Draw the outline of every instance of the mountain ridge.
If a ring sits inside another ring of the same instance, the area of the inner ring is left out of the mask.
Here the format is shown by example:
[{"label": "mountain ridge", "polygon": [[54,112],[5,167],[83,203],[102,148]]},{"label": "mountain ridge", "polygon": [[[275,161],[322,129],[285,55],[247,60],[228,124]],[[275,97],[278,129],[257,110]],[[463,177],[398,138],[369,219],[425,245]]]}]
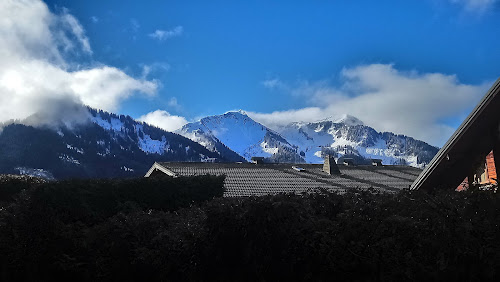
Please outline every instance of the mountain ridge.
[{"label": "mountain ridge", "polygon": [[[176,132],[188,138],[193,138],[192,134],[197,135],[193,140],[203,139],[208,142],[201,144],[207,147],[212,146],[210,139],[222,143],[249,161],[252,156],[265,156],[269,162],[276,161],[298,163],[302,162],[311,163],[322,163],[325,153],[333,155],[341,159],[346,157],[355,158],[360,163],[368,163],[370,158],[382,159],[384,164],[404,164],[422,168],[428,163],[439,149],[415,138],[389,132],[379,132],[371,127],[367,126],[360,120],[353,116],[346,114],[335,117],[329,117],[320,121],[312,122],[294,122],[272,129],[251,119],[242,109],[237,111],[230,111],[223,114],[206,117],[197,122],[189,123]],[[241,126],[253,127],[256,135],[249,138],[246,131]],[[240,119],[236,122],[227,122],[232,119]],[[261,128],[260,132],[254,128]],[[239,143],[235,140],[244,140]]]},{"label": "mountain ridge", "polygon": [[210,151],[198,143],[175,133],[169,132],[148,124],[136,121],[129,116],[119,115],[89,108],[90,117],[86,122],[70,127],[62,126],[57,129],[46,126],[35,127],[14,122],[3,126],[3,130],[0,134],[0,173],[35,174],[58,179],[76,177],[108,178],[121,177],[134,177],[143,176],[155,161],[181,161],[212,162],[229,161],[216,152]]},{"label": "mountain ridge", "polygon": [[60,122],[58,127],[22,125],[20,121],[4,124],[0,133],[0,173],[36,175],[48,179],[57,179],[75,177],[132,177],[143,176],[155,161],[190,162],[248,162],[253,157],[265,157],[265,162],[296,163],[322,163],[326,154],[333,155],[340,162],[345,158],[354,158],[358,164],[368,163],[370,158],[382,159],[384,164],[401,164],[424,167],[439,149],[426,143],[407,136],[386,132],[378,132],[353,116],[345,115],[316,122],[295,122],[273,129],[255,121],[242,110],[203,118],[199,121],[187,124],[175,132],[169,132],[126,116],[88,108],[88,122],[79,122],[69,127]]}]

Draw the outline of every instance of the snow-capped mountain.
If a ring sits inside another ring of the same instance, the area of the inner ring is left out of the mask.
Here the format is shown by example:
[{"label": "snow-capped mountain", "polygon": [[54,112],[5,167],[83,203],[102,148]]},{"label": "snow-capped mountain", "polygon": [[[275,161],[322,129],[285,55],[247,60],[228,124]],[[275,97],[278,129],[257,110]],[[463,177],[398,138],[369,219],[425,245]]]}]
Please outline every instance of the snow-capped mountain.
[{"label": "snow-capped mountain", "polygon": [[382,159],[383,164],[405,164],[417,167],[422,167],[426,165],[438,151],[438,148],[432,146],[424,142],[402,135],[398,135],[388,132],[378,132],[372,128],[364,125],[361,121],[354,117],[346,115],[343,117],[333,121],[324,121],[309,123],[294,123],[278,128],[277,131],[289,142],[297,146],[301,155],[305,157],[306,162],[311,163],[322,163],[324,154],[328,153],[336,156],[340,158],[345,157],[356,158],[358,162],[362,162],[368,159]]},{"label": "snow-capped mountain", "polygon": [[134,177],[144,175],[155,161],[185,161],[208,162],[233,161],[233,159],[226,159],[216,152],[208,150],[199,144],[179,135],[134,120],[130,117],[89,109],[90,117],[88,122],[71,128],[62,126],[57,130],[46,127],[35,127],[18,124],[5,125],[0,135],[0,173],[8,173],[27,174],[41,176],[49,179],[54,178],[58,179],[72,177]]},{"label": "snow-capped mountain", "polygon": [[273,130],[253,120],[242,111],[237,111],[204,118],[197,122],[187,124],[176,132],[201,144],[211,151],[221,153],[221,148],[228,148],[248,160],[255,156],[262,156],[267,157],[268,161],[283,162],[293,162],[322,163],[325,154],[334,155],[341,159],[345,157],[354,158],[359,163],[368,163],[370,159],[382,159],[383,164],[405,164],[417,167],[425,166],[437,152],[439,149],[424,142],[402,135],[398,135],[387,132],[381,133],[368,126],[355,117],[348,115],[327,118],[321,121],[309,123],[291,123]]},{"label": "snow-capped mountain", "polygon": [[213,152],[221,152],[219,148],[224,145],[249,161],[255,156],[264,157],[271,162],[304,162],[304,159],[297,153],[297,147],[292,145],[280,135],[261,124],[248,117],[245,112],[241,111],[230,112],[220,115],[206,117],[197,122],[187,124],[176,132],[194,141],[198,142]]},{"label": "snow-capped mountain", "polygon": [[336,116],[337,117],[331,116],[322,120],[316,121],[316,123],[322,122],[325,121],[325,122],[330,121],[334,123],[341,123],[348,126],[364,125],[364,123],[362,121],[355,117],[347,114],[342,114],[344,115]]},{"label": "snow-capped mountain", "polygon": [[405,136],[386,132],[382,133],[376,131],[356,118],[348,115],[311,123],[293,123],[273,130],[253,120],[242,111],[230,112],[216,116],[210,116],[186,125],[175,133],[169,132],[132,119],[131,117],[89,109],[89,118],[87,122],[73,127],[61,126],[57,129],[46,127],[36,127],[15,123],[0,125],[0,173],[35,175],[49,179],[59,179],[73,177],[133,177],[142,176],[155,161],[227,162],[248,161],[254,156],[265,157],[268,162],[315,163],[322,163],[324,154],[332,154],[339,158],[348,157],[356,158],[358,162],[366,162],[370,158],[382,159],[384,164],[406,164],[421,167],[428,163],[439,149],[424,142]]}]

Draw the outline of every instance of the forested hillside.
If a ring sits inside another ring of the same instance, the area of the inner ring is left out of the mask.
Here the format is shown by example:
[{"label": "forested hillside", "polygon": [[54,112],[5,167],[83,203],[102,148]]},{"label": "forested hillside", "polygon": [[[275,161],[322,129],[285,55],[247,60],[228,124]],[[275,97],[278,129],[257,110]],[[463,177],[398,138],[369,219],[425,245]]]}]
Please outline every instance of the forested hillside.
[{"label": "forested hillside", "polygon": [[134,177],[143,176],[155,161],[209,162],[230,161],[234,160],[222,157],[219,153],[210,151],[196,142],[174,133],[163,130],[135,120],[128,116],[114,114],[89,108],[89,120],[85,123],[80,124],[70,128],[65,126],[54,128],[46,126],[35,127],[14,123],[0,125],[0,173],[35,175],[49,179],[64,179],[76,177],[83,178],[97,178]]}]

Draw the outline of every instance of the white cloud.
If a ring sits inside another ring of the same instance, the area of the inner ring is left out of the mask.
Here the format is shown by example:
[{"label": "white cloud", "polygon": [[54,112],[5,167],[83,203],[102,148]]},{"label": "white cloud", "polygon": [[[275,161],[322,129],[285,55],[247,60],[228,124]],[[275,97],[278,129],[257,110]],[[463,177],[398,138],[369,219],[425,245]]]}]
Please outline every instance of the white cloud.
[{"label": "white cloud", "polygon": [[91,20],[93,23],[98,23],[99,22],[99,18],[95,16],[93,16],[92,15]]},{"label": "white cloud", "polygon": [[184,30],[182,26],[178,26],[170,30],[154,30],[156,31],[150,34],[148,35],[153,38],[161,41],[174,37],[182,35]]},{"label": "white cloud", "polygon": [[157,81],[140,80],[132,78],[119,69],[106,66],[97,68],[73,72],[70,87],[72,92],[82,99],[83,103],[92,107],[113,111],[117,110],[121,101],[130,97],[136,90],[150,96],[155,94],[157,89]]},{"label": "white cloud", "polygon": [[300,109],[293,110],[281,111],[277,111],[270,113],[261,113],[245,111],[253,119],[271,128],[277,129],[280,126],[286,125],[292,122],[313,122],[318,121],[323,119],[328,115],[323,108],[317,107],[309,107]]},{"label": "white cloud", "polygon": [[472,12],[476,12],[481,14],[494,7],[494,4],[498,2],[498,0],[449,0],[453,3],[463,5],[466,11]]},{"label": "white cloud", "polygon": [[182,108],[179,104],[176,97],[171,97],[173,98],[170,98],[168,102],[168,106],[177,110],[180,110]]},{"label": "white cloud", "polygon": [[[50,11],[45,3],[39,0],[11,1],[0,1],[0,59],[0,117],[0,123],[12,119],[24,119],[37,113],[55,117],[52,111],[62,108],[54,104],[68,105],[72,103],[78,106],[86,105],[104,110],[113,111],[117,110],[121,102],[135,93],[142,93],[146,95],[154,95],[158,87],[158,83],[154,80],[138,79],[131,77],[119,69],[104,65],[80,69],[72,67],[72,62],[67,59],[72,54],[80,51],[91,56],[92,50],[84,29],[77,19],[64,8],[60,14],[55,14]],[[58,110],[61,114],[60,119],[71,119],[69,111]],[[77,114],[76,118],[82,117]]]},{"label": "white cloud", "polygon": [[276,78],[272,79],[265,80],[261,82],[264,87],[271,89],[280,89],[284,90],[288,89],[285,83],[283,83],[280,79]]},{"label": "white cloud", "polygon": [[92,51],[90,47],[89,39],[86,37],[85,32],[83,28],[76,18],[70,14],[69,13],[67,9],[63,9],[63,13],[59,17],[59,18],[63,24],[67,26],[71,32],[77,39],[80,43],[84,52],[91,54],[92,54]]},{"label": "white cloud", "polygon": [[461,117],[477,103],[491,84],[471,85],[460,83],[456,76],[437,73],[419,73],[415,71],[406,72],[398,71],[393,65],[373,64],[344,69],[341,73],[342,83],[340,87],[335,87],[330,83],[323,81],[316,83],[300,82],[298,86],[292,87],[291,95],[301,95],[310,106],[302,109],[270,113],[249,113],[251,117],[265,124],[276,127],[294,121],[313,121],[331,117],[336,117],[344,113],[352,115],[360,119],[366,124],[380,131],[389,131],[406,135],[429,142],[431,144],[441,146],[455,130],[442,121]]},{"label": "white cloud", "polygon": [[137,119],[139,120],[158,127],[171,132],[181,128],[183,126],[189,122],[183,117],[172,115],[166,111],[160,110],[156,110],[140,117]]},{"label": "white cloud", "polygon": [[156,63],[149,64],[145,65],[147,64],[142,65],[142,69],[143,69],[142,73],[142,77],[145,78],[149,76],[150,74],[155,73],[160,71],[165,72],[170,70],[170,66],[168,63],[160,62],[154,62]]}]

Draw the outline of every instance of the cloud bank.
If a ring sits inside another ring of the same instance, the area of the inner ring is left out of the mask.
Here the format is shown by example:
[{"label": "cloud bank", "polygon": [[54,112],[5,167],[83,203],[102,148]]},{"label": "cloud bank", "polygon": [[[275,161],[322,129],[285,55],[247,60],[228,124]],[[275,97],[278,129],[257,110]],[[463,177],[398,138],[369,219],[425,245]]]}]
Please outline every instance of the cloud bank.
[{"label": "cloud bank", "polygon": [[171,132],[181,128],[183,126],[189,122],[183,117],[172,115],[166,111],[160,110],[156,110],[140,117],[137,119],[139,120],[158,127]]},{"label": "cloud bank", "polygon": [[39,0],[5,0],[0,2],[0,62],[0,123],[13,119],[22,120],[35,115],[39,118],[30,118],[32,125],[38,120],[42,123],[52,123],[54,118],[68,123],[81,120],[82,111],[68,111],[63,109],[84,109],[83,105],[110,111],[116,111],[122,101],[137,93],[145,95],[155,95],[159,84],[155,80],[137,79],[130,76],[118,68],[102,65],[79,69],[69,58],[91,58],[92,48],[84,29],[77,19],[65,8],[59,13],[52,13],[45,3]]},{"label": "cloud bank", "polygon": [[333,86],[332,81],[326,80],[313,82],[301,81],[290,84],[276,79],[268,83],[262,83],[268,88],[286,91],[295,96],[301,96],[310,106],[301,109],[264,113],[247,112],[250,116],[256,120],[273,128],[278,127],[293,121],[304,121],[308,122],[337,117],[342,114],[350,114],[362,120],[365,124],[373,127],[379,131],[389,131],[423,140],[433,145],[442,146],[456,129],[445,122],[451,119],[463,119],[468,113],[479,101],[491,84],[491,81],[480,85],[469,85],[460,82],[455,75],[448,75],[437,73],[419,73],[415,71],[399,71],[391,64],[372,64],[342,69],[340,86]]}]

